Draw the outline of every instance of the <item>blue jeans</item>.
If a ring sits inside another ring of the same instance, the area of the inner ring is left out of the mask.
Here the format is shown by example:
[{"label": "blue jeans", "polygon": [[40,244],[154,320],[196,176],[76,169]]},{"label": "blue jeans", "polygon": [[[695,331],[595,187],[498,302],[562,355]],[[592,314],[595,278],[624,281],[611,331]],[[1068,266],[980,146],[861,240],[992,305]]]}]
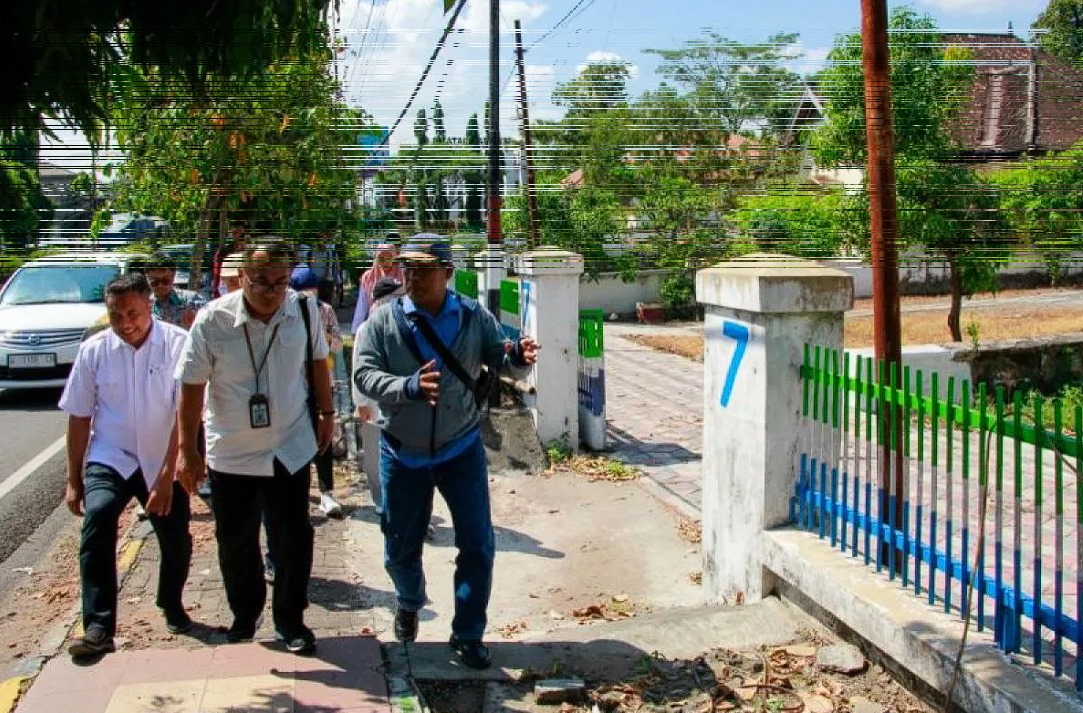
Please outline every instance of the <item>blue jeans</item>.
[{"label": "blue jeans", "polygon": [[[98,463],[87,463],[84,474],[84,515],[79,557],[82,588],[82,606],[84,630],[92,624],[101,625],[109,636],[115,635],[117,612],[117,577],[116,550],[120,515],[133,497],[142,505],[146,505],[149,494],[141,469],[126,480],[112,468]],[[165,516],[149,515],[149,520],[158,539],[160,550],[157,605],[166,610],[182,609],[182,592],[189,573],[192,550],[192,539],[189,532],[190,510],[188,493],[175,481],[170,512]]]},{"label": "blue jeans", "polygon": [[461,641],[480,640],[486,627],[495,552],[495,538],[491,519],[486,456],[482,440],[478,438],[476,444],[458,457],[437,465],[418,468],[407,468],[386,448],[381,449],[380,472],[384,506],[380,524],[385,537],[385,567],[394,584],[399,608],[410,611],[420,610],[426,602],[425,579],[422,564],[422,550],[432,510],[434,491],[438,489],[450,509],[458,552],[454,577],[455,611],[451,633]]}]

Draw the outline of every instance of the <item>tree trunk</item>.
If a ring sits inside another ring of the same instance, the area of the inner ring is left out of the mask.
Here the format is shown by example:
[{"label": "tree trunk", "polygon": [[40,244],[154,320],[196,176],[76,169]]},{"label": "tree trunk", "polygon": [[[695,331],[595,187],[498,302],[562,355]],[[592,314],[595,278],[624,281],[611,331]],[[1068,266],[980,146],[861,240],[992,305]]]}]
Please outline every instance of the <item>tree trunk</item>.
[{"label": "tree trunk", "polygon": [[951,334],[952,341],[957,342],[962,341],[961,319],[961,313],[963,294],[963,284],[961,271],[954,257],[949,257],[949,265],[951,288],[951,299],[948,320],[948,327]]},{"label": "tree trunk", "polygon": [[218,212],[218,205],[220,201],[217,196],[210,195],[200,213],[198,226],[194,241],[190,269],[189,288],[198,291],[201,283],[201,274],[204,267],[201,258],[208,243],[212,225]]}]

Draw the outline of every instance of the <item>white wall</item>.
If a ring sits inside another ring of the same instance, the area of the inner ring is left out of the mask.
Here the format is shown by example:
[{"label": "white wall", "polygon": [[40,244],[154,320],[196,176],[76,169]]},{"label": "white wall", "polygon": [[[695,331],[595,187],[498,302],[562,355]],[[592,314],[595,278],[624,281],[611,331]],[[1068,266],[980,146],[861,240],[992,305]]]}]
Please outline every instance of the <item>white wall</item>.
[{"label": "white wall", "polygon": [[580,309],[603,309],[607,315],[614,313],[623,314],[635,312],[637,302],[658,302],[661,282],[672,271],[666,270],[641,270],[634,281],[624,284],[617,273],[600,273],[596,282],[584,276],[580,278],[579,303]]}]

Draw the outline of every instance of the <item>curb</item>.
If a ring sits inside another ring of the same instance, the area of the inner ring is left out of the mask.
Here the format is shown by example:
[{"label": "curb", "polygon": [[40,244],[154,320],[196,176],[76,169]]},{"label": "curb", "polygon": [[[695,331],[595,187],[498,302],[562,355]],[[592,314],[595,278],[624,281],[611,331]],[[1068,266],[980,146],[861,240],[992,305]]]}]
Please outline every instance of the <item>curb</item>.
[{"label": "curb", "polygon": [[683,498],[668,488],[654,480],[649,474],[637,467],[641,475],[637,480],[638,484],[651,495],[660,501],[665,506],[686,518],[698,522],[703,518],[700,510]]},{"label": "curb", "polygon": [[[78,622],[82,603],[76,602],[62,619],[48,631],[42,640],[42,650],[34,659],[35,663],[32,668],[23,675],[15,676],[0,682],[0,713],[13,713],[21,696],[31,687],[37,676],[48,661],[58,655],[70,632],[76,627],[80,626]],[[135,517],[128,529],[120,538],[121,544],[118,556],[118,593],[134,566],[151,530],[148,526],[142,534],[138,532],[144,523]]]}]

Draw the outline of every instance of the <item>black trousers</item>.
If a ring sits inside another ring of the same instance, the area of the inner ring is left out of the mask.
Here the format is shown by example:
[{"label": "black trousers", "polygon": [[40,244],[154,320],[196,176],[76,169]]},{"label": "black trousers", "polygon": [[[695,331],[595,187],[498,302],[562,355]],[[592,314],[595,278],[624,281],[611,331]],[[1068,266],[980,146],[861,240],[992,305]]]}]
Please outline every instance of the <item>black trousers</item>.
[{"label": "black trousers", "polygon": [[[84,511],[79,558],[82,587],[82,606],[84,630],[92,624],[103,626],[109,636],[115,635],[117,614],[117,573],[116,552],[119,517],[133,497],[145,507],[149,494],[141,469],[126,479],[111,467],[96,463],[88,463],[84,475]],[[159,543],[160,553],[157,605],[163,609],[182,608],[182,593],[189,573],[192,550],[192,539],[189,531],[190,507],[188,493],[175,481],[170,512],[167,516],[148,515]]]},{"label": "black trousers", "polygon": [[259,533],[264,507],[266,511],[268,543],[276,568],[272,602],[272,614],[277,631],[289,635],[303,625],[303,614],[308,604],[307,592],[312,570],[314,531],[309,519],[308,494],[311,476],[309,464],[293,474],[276,460],[273,477],[238,475],[209,470],[212,487],[211,503],[215,519],[219,561],[228,602],[238,626],[247,627],[254,625],[262,612],[266,599],[263,559],[259,548]]},{"label": "black trousers", "polygon": [[333,473],[334,465],[332,449],[329,447],[321,453],[317,453],[313,460],[316,467],[318,486],[321,492],[333,491],[334,483]]}]

